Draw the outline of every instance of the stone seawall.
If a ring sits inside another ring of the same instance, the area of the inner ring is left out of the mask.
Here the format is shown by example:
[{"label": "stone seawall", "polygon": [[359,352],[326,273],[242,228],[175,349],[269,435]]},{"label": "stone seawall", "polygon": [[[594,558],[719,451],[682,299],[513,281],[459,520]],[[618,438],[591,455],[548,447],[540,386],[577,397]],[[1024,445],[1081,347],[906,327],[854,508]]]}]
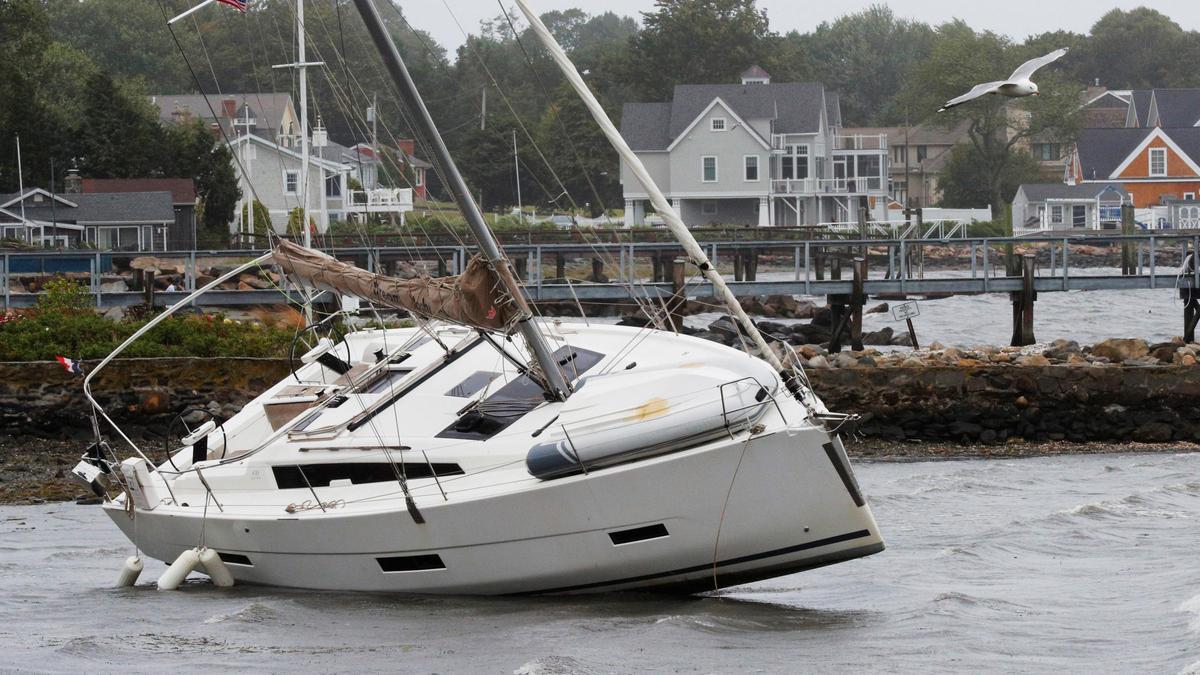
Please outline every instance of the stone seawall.
[{"label": "stone seawall", "polygon": [[[978,366],[945,366],[815,369],[807,371],[813,385],[831,409],[859,414],[861,419],[850,432],[886,440],[1000,443],[1014,437],[1032,441],[1123,441],[1156,442],[1200,440],[1200,369],[1194,366],[1120,367],[990,365]],[[168,422],[175,413],[189,407],[204,407],[227,418],[258,393],[289,374],[287,361],[264,359],[175,359],[120,360],[109,366],[93,384],[93,392],[111,416],[134,432]],[[81,377],[68,375],[57,363],[0,363],[0,436],[53,438],[87,437],[91,430]]]}]

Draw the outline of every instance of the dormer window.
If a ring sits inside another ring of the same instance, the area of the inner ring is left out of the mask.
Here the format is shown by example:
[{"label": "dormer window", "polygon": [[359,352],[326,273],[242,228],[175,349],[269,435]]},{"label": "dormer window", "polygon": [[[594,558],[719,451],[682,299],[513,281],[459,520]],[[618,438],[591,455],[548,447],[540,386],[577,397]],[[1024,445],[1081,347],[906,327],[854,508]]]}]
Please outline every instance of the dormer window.
[{"label": "dormer window", "polygon": [[710,120],[711,127],[712,132],[722,132],[727,130],[727,122],[725,118],[714,118]]}]

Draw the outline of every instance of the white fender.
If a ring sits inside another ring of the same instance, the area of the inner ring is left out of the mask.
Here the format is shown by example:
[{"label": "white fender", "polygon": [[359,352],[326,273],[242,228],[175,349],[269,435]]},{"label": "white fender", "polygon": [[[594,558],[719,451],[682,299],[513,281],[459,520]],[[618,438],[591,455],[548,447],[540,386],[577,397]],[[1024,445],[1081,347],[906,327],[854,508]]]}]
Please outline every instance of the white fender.
[{"label": "white fender", "polygon": [[130,556],[125,561],[121,569],[117,579],[117,587],[131,587],[135,585],[137,580],[144,568],[144,564],[140,557],[134,556]]},{"label": "white fender", "polygon": [[199,555],[199,561],[215,586],[225,588],[233,586],[235,582],[234,578],[225,563],[221,560],[217,551],[207,547],[202,549]]},{"label": "white fender", "polygon": [[188,575],[200,565],[199,549],[191,549],[183,552],[167,569],[159,578],[157,584],[159,590],[175,590],[181,585]]}]

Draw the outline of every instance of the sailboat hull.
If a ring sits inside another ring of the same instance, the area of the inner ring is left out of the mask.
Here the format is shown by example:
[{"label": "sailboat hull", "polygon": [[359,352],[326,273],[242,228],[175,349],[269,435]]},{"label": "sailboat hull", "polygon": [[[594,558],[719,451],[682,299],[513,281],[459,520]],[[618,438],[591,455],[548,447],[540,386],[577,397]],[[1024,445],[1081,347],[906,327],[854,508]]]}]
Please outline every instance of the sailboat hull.
[{"label": "sailboat hull", "polygon": [[311,589],[439,594],[581,593],[626,590],[704,591],[830,564],[879,552],[884,547],[868,505],[855,504],[855,486],[843,479],[827,435],[819,429],[722,440],[667,456],[544,483],[506,495],[464,500],[417,499],[425,524],[416,524],[402,503],[371,511],[334,508],[268,517],[227,516],[210,503],[206,517],[202,505],[137,512],[137,528],[119,503],[106,507],[113,520],[152,557],[168,562],[200,541],[221,553],[238,582]]}]

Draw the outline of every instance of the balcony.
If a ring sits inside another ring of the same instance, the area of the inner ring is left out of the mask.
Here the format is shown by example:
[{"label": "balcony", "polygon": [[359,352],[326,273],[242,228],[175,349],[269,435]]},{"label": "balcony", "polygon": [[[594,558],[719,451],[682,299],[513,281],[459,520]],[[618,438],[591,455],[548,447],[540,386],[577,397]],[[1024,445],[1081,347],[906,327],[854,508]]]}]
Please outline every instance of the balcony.
[{"label": "balcony", "polygon": [[349,191],[350,199],[346,210],[359,213],[401,213],[413,211],[413,203],[412,190],[408,188],[379,188],[371,190],[353,190]]},{"label": "balcony", "polygon": [[880,176],[822,179],[813,178],[799,179],[772,179],[771,184],[772,193],[779,195],[810,196],[825,195],[863,195],[871,193],[882,193],[886,187],[885,179]]},{"label": "balcony", "polygon": [[864,135],[860,133],[851,135],[834,135],[832,149],[836,151],[885,151],[889,148],[887,134]]}]

